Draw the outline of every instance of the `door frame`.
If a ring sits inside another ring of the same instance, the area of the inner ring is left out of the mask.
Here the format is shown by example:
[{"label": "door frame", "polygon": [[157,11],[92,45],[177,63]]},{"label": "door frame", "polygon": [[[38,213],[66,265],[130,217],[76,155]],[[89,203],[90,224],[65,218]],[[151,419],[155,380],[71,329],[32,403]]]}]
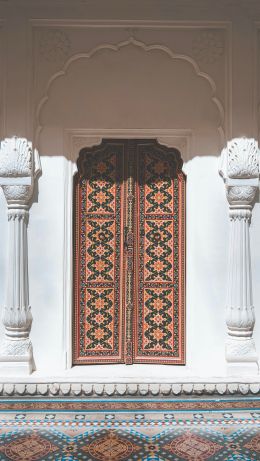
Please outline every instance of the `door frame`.
[{"label": "door frame", "polygon": [[[76,162],[81,149],[85,147],[91,147],[100,144],[103,138],[109,138],[140,139],[149,138],[157,139],[158,143],[180,150],[183,161],[186,162],[191,158],[193,135],[192,129],[161,129],[65,129],[63,135],[63,150],[65,159],[63,183],[64,187],[63,233],[63,292],[62,296],[63,300],[63,341],[62,348],[63,352],[62,367],[65,369],[70,369],[78,365],[73,365],[72,327],[73,311],[73,180],[77,170]],[[88,367],[88,365],[80,365],[80,367]]]}]

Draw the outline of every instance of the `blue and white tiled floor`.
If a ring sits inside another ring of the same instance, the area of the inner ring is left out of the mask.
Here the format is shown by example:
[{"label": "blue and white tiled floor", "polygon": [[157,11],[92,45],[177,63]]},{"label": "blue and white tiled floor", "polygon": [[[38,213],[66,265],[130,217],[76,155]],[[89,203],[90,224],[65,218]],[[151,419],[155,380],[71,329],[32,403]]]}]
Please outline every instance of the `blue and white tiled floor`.
[{"label": "blue and white tiled floor", "polygon": [[[124,461],[128,460],[139,461],[205,461],[209,460],[224,461],[260,461],[260,399],[243,398],[240,405],[240,399],[231,399],[222,406],[219,401],[205,400],[203,406],[201,399],[197,401],[192,399],[186,401],[170,399],[145,401],[135,400],[99,400],[95,403],[86,399],[76,400],[18,400],[0,400],[0,461],[36,461],[40,460],[51,461],[61,460],[74,461]],[[126,411],[125,406],[130,406],[132,410]],[[161,406],[162,410],[157,409]]]}]

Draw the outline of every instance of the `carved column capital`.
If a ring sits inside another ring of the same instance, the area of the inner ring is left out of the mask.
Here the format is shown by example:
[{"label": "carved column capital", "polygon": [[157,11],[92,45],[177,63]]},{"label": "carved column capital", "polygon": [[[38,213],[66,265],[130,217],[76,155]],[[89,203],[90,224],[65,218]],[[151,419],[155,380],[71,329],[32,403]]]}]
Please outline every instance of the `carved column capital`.
[{"label": "carved column capital", "polygon": [[259,178],[259,154],[258,143],[255,139],[251,138],[235,138],[229,141],[228,142],[226,147],[222,150],[221,157],[221,161],[219,173],[223,178],[225,182],[228,179],[246,179]]},{"label": "carved column capital", "polygon": [[35,178],[41,171],[39,156],[37,150],[33,151],[31,142],[28,141],[24,138],[19,138],[15,137],[4,139],[0,144],[0,185],[2,188],[8,205],[28,205],[32,196],[33,192]]},{"label": "carved column capital", "polygon": [[234,208],[247,205],[252,206],[258,186],[259,178],[259,152],[257,140],[244,138],[235,138],[228,142],[226,147],[222,150],[219,173],[222,177],[226,186],[226,193],[229,204]]},{"label": "carved column capital", "polygon": [[32,144],[24,138],[13,137],[6,139],[0,143],[0,185],[3,190],[8,206],[8,217],[9,237],[7,283],[6,303],[3,312],[3,323],[5,327],[5,336],[0,347],[0,367],[8,374],[31,373],[34,368],[33,350],[31,341],[29,337],[32,321],[31,309],[29,302],[28,263],[27,234],[27,227],[29,216],[29,209],[36,177],[41,172],[38,152],[32,150]]},{"label": "carved column capital", "polygon": [[219,172],[225,182],[226,194],[229,205],[230,230],[229,249],[229,268],[226,316],[227,330],[226,353],[226,359],[228,363],[228,369],[232,374],[237,367],[238,372],[258,373],[258,359],[253,338],[252,339],[255,320],[252,291],[250,244],[249,228],[255,196],[258,188],[259,178],[259,167],[260,153],[257,140],[244,138],[237,138],[228,142],[221,155],[221,163]]}]

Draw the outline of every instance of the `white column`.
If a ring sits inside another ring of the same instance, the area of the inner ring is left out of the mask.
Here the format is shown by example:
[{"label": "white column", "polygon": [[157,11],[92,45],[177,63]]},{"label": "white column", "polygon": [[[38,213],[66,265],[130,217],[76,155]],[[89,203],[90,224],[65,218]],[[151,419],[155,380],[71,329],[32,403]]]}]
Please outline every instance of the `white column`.
[{"label": "white column", "polygon": [[239,138],[230,141],[222,152],[220,173],[225,183],[227,199],[229,204],[230,230],[229,243],[228,280],[226,315],[227,332],[226,351],[227,371],[229,375],[240,375],[247,374],[254,375],[258,373],[258,359],[253,338],[253,333],[255,318],[252,294],[252,285],[249,228],[255,196],[259,181],[259,151],[257,142],[253,139]]},{"label": "white column", "polygon": [[41,171],[37,150],[33,154],[31,143],[25,139],[16,137],[3,140],[0,145],[0,184],[2,188],[7,202],[9,235],[7,281],[6,301],[3,314],[3,323],[5,327],[5,335],[0,346],[0,372],[9,375],[30,374],[35,368],[32,344],[29,337],[32,321],[31,309],[29,302],[28,263],[27,230],[30,203],[32,198],[35,178]]}]

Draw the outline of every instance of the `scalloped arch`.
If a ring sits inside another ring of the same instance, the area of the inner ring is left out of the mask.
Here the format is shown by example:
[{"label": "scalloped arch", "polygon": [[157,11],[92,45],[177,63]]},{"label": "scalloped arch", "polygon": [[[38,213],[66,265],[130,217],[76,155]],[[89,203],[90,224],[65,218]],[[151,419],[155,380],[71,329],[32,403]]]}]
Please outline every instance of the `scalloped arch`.
[{"label": "scalloped arch", "polygon": [[146,52],[158,51],[158,50],[168,55],[171,59],[182,60],[190,63],[195,71],[196,75],[206,80],[209,84],[212,91],[212,95],[211,99],[217,108],[220,116],[220,124],[218,127],[218,131],[222,144],[225,140],[225,114],[223,106],[221,102],[216,95],[216,85],[212,77],[208,74],[200,70],[199,66],[195,60],[190,56],[174,53],[169,47],[158,44],[153,44],[149,45],[143,42],[130,37],[129,39],[118,43],[117,45],[107,43],[99,45],[87,53],[80,53],[74,55],[67,60],[62,69],[51,76],[46,86],[45,93],[39,102],[36,111],[36,119],[37,123],[35,137],[36,146],[38,145],[39,137],[43,127],[40,121],[41,113],[44,106],[48,102],[50,89],[56,79],[66,76],[67,73],[72,63],[80,59],[88,59],[101,50],[108,50],[116,52],[120,51],[120,49],[126,46],[131,45],[141,48]]}]

